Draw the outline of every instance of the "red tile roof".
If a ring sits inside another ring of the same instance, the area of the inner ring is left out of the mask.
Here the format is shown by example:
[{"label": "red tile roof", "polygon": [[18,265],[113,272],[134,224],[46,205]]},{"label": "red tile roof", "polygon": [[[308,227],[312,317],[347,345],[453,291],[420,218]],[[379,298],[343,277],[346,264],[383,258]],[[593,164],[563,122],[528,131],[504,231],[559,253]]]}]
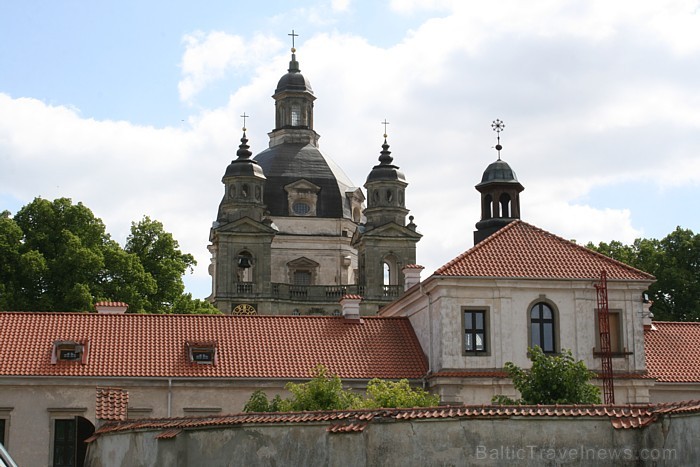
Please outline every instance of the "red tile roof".
[{"label": "red tile roof", "polygon": [[546,279],[599,279],[601,270],[606,269],[608,280],[654,281],[653,276],[524,222],[517,219],[509,224],[437,270],[434,274],[444,276],[519,278]]},{"label": "red tile roof", "polygon": [[472,405],[423,408],[399,409],[378,409],[335,411],[272,413],[247,413],[230,415],[212,416],[130,420],[119,422],[109,422],[96,430],[95,435],[136,430],[163,430],[160,437],[175,437],[181,430],[214,427],[221,427],[250,424],[294,424],[328,422],[327,431],[334,433],[344,433],[362,431],[370,423],[375,422],[420,419],[500,419],[529,417],[536,418],[548,417],[608,419],[613,426],[619,429],[642,428],[656,421],[660,415],[675,414],[700,413],[700,401],[683,401],[670,403],[635,405],[574,405],[524,406]]},{"label": "red tile roof", "polygon": [[700,329],[700,323],[694,322],[653,322],[652,329],[645,329],[645,353],[647,372],[650,376],[661,382],[700,382]]},{"label": "red tile roof", "polygon": [[[0,375],[11,376],[170,377],[233,378],[308,378],[316,365],[324,364],[331,373],[347,379],[390,378],[421,378],[427,371],[426,359],[408,319],[372,317],[350,323],[342,317],[282,316],[152,315],[126,314],[121,315],[70,313],[34,313],[0,312]],[[60,361],[51,365],[53,343],[58,340],[87,340],[87,357],[85,365],[75,361]],[[217,342],[216,365],[191,363],[186,350],[187,341]]]},{"label": "red tile roof", "polygon": [[127,411],[129,398],[128,391],[119,388],[101,387],[97,387],[96,392],[96,419],[101,420],[127,420]]}]

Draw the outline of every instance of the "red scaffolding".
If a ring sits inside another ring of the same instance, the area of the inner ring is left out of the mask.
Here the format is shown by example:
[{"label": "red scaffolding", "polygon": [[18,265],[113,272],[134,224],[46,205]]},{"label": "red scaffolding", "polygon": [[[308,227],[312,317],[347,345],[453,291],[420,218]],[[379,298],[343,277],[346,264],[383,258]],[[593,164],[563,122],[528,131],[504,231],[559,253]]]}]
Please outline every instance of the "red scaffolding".
[{"label": "red scaffolding", "polygon": [[595,285],[597,296],[597,306],[601,362],[602,360],[602,371],[604,402],[606,404],[615,404],[614,393],[612,362],[612,356],[610,338],[609,309],[608,304],[607,274],[605,270],[601,270],[600,282]]}]

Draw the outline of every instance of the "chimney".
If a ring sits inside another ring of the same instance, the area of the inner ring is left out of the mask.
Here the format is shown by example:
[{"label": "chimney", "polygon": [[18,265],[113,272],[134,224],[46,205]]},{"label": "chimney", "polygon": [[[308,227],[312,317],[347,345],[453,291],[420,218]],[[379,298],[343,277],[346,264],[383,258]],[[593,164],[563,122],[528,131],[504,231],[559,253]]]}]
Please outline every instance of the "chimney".
[{"label": "chimney", "polygon": [[361,322],[360,315],[360,303],[362,300],[362,296],[358,295],[346,294],[341,298],[340,303],[342,307],[342,314],[345,319],[348,320]]},{"label": "chimney", "polygon": [[419,265],[413,264],[408,264],[401,270],[404,275],[404,291],[409,289],[421,281],[421,273],[424,267]]},{"label": "chimney", "polygon": [[648,300],[643,303],[643,314],[642,312],[643,326],[644,330],[656,329],[653,325],[653,321],[652,320],[654,315],[650,310],[651,305],[653,304],[652,301]]},{"label": "chimney", "polygon": [[95,303],[95,308],[98,314],[124,314],[128,308],[128,304],[122,302],[103,301]]}]

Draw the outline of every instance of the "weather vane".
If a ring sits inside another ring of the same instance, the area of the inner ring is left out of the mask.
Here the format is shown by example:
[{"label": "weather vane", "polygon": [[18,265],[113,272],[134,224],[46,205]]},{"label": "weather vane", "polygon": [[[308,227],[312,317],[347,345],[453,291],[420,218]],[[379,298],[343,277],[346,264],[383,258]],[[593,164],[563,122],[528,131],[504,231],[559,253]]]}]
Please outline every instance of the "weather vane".
[{"label": "weather vane", "polygon": [[295,37],[297,37],[300,35],[296,34],[295,33],[293,29],[292,32],[287,35],[292,37],[292,47],[291,51],[293,52],[297,51],[295,49]]},{"label": "weather vane", "polygon": [[496,120],[492,122],[492,127],[493,131],[497,132],[497,144],[495,147],[498,153],[498,160],[500,160],[500,152],[502,148],[502,146],[500,143],[500,132],[504,130],[505,126],[504,122],[499,119],[496,119]]},{"label": "weather vane", "polygon": [[384,138],[387,138],[387,126],[389,123],[385,118],[383,122],[380,123],[384,125]]},{"label": "weather vane", "polygon": [[245,132],[247,130],[246,127],[246,118],[247,118],[251,117],[244,112],[240,117],[244,118],[243,119],[243,126],[242,130]]}]

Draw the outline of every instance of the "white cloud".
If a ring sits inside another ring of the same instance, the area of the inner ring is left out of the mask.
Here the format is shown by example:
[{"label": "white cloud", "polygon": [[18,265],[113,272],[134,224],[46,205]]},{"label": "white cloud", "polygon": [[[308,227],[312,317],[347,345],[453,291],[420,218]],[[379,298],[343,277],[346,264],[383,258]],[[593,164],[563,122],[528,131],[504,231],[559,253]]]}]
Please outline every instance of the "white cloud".
[{"label": "white cloud", "polygon": [[350,0],[331,0],[331,6],[334,11],[343,12],[348,10],[351,2]]},{"label": "white cloud", "polygon": [[[408,179],[407,205],[424,237],[418,245],[418,260],[430,272],[471,246],[473,226],[479,219],[479,196],[474,188],[486,166],[496,158],[491,121],[497,117],[506,121],[502,156],[515,170],[526,189],[522,196],[524,220],[581,243],[615,239],[628,242],[644,234],[651,224],[640,225],[637,214],[644,206],[612,207],[588,199],[595,190],[632,182],[656,191],[675,186],[700,187],[700,102],[697,36],[689,37],[685,47],[680,39],[698,19],[687,14],[689,2],[655,2],[549,1],[533,2],[393,1],[392,7],[413,15],[422,8],[451,9],[425,21],[393,46],[383,48],[353,34],[323,33],[304,38],[296,55],[315,92],[315,128],[322,136],[320,144],[360,187],[381,151],[384,117],[391,122],[388,129],[393,159]],[[245,70],[244,84],[217,108],[198,110],[183,128],[149,128],[128,123],[85,119],[74,109],[0,95],[0,185],[5,193],[28,201],[40,194],[46,197],[67,196],[82,201],[103,219],[116,238],[124,239],[130,223],[145,214],[160,220],[200,262],[192,281],[207,291],[208,232],[223,191],[220,180],[239,143],[242,111],[247,112],[251,150],[256,154],[267,147],[267,133],[274,126],[274,104],[270,97],[279,78],[286,72],[289,56],[279,41],[262,35],[250,39],[220,32],[187,35],[182,61],[181,99],[188,102],[229,73]],[[698,221],[678,202],[679,223]]]},{"label": "white cloud", "polygon": [[181,64],[183,77],[178,85],[181,100],[189,101],[211,83],[224,77],[229,70],[236,69],[253,69],[268,60],[281,46],[281,42],[273,36],[256,35],[249,42],[239,36],[217,31],[207,33],[197,32],[184,36],[183,41],[185,48]]}]

